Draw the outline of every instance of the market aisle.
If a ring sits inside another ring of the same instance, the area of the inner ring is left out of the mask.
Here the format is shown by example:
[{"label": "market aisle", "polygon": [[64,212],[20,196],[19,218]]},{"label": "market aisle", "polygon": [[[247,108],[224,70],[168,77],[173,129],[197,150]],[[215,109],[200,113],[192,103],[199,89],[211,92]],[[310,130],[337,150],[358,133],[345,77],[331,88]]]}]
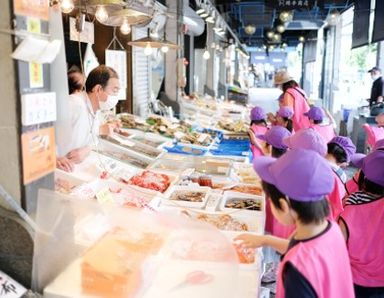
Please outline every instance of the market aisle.
[{"label": "market aisle", "polygon": [[256,106],[260,106],[267,112],[271,112],[275,113],[278,108],[278,104],[277,99],[280,95],[282,91],[276,88],[250,88],[249,91],[249,104],[253,106],[258,105]]}]

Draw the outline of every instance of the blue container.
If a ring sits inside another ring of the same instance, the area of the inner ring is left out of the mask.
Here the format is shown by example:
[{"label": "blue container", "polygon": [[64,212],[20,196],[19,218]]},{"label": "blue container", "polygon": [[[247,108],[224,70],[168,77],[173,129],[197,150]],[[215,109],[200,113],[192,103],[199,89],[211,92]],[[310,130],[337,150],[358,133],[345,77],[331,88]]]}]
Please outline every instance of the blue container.
[{"label": "blue container", "polygon": [[344,109],[346,108],[342,109],[343,113],[343,120],[344,122],[348,122],[348,120],[350,113],[352,110],[353,109]]}]

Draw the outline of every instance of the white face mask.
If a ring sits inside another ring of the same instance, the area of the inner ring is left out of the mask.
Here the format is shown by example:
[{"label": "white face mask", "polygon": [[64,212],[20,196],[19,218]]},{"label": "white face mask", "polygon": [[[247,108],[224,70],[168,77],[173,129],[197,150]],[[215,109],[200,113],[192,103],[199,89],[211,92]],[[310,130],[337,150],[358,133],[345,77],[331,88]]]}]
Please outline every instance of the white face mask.
[{"label": "white face mask", "polygon": [[108,111],[112,109],[117,105],[118,101],[119,100],[117,96],[112,96],[110,94],[105,102],[99,102],[100,109],[103,111]]},{"label": "white face mask", "polygon": [[376,74],[375,75],[371,75],[372,80],[374,81],[380,77],[380,75]]}]

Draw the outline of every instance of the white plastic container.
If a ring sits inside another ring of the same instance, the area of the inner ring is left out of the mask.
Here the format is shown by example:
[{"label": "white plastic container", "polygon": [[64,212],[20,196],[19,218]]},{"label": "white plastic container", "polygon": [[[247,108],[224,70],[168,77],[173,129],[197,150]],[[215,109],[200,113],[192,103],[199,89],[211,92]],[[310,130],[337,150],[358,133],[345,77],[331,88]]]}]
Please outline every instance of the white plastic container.
[{"label": "white plastic container", "polygon": [[[263,213],[265,210],[265,202],[264,197],[260,196],[256,196],[254,195],[237,192],[229,191],[225,191],[224,196],[221,202],[220,209],[222,211],[233,212],[238,211],[254,213],[255,212],[259,212]],[[244,208],[226,207],[227,204],[234,201],[247,201],[249,200],[260,206],[260,210],[255,210]]]},{"label": "white plastic container", "polygon": [[[207,202],[210,191],[210,187],[198,187],[172,186],[166,193],[166,198],[162,199],[162,203],[166,205],[182,207],[189,208],[196,208],[201,209],[205,207]],[[201,201],[202,202],[195,202],[183,200],[178,200],[173,198],[178,194],[182,194],[193,193],[191,192],[195,192],[202,193],[203,195]]]}]

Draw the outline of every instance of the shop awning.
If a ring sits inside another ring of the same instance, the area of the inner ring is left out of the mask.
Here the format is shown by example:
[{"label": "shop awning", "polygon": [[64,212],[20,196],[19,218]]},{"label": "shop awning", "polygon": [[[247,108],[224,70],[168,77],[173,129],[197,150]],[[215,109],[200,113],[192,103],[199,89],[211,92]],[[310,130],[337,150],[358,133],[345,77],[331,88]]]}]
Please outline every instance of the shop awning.
[{"label": "shop awning", "polygon": [[375,12],[374,19],[373,33],[372,38],[372,42],[378,42],[384,40],[384,1],[382,0],[376,0]]},{"label": "shop awning", "polygon": [[367,45],[369,42],[369,23],[370,9],[371,5],[370,4],[371,0],[356,0],[355,2],[354,15],[353,24],[352,45],[352,49],[363,46]]}]

